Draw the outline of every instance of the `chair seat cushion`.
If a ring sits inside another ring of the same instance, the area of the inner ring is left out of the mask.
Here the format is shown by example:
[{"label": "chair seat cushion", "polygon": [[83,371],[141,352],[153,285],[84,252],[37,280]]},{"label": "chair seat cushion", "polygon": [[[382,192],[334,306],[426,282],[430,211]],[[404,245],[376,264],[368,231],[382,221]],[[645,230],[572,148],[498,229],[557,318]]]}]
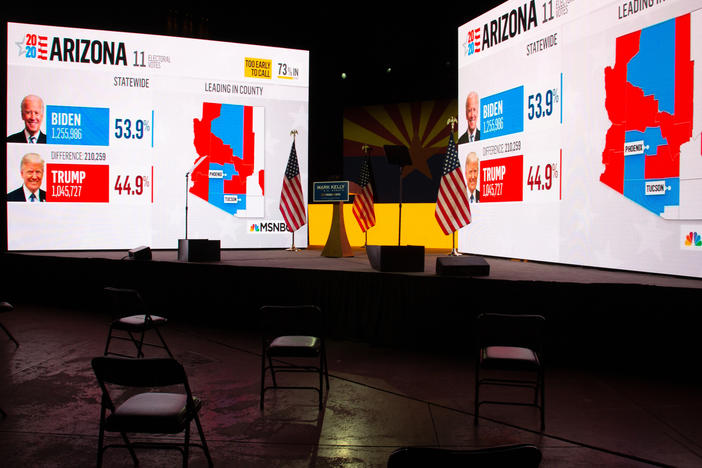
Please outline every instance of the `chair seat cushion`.
[{"label": "chair seat cushion", "polygon": [[[132,396],[123,403],[107,418],[105,429],[109,431],[156,433],[178,433],[184,430],[186,424],[192,419],[193,415],[186,410],[187,395],[174,393],[163,393],[147,392]],[[193,397],[194,412],[199,411],[202,403],[198,398]]]},{"label": "chair seat cushion", "polygon": [[[142,314],[140,315],[136,315],[128,316],[120,318],[113,323],[113,327],[124,328],[139,328],[145,326],[145,321],[146,315]],[[167,319],[161,316],[151,315],[151,325],[156,326],[162,325],[166,323]]]},{"label": "chair seat cushion", "polygon": [[274,339],[270,344],[268,350],[269,354],[273,356],[315,356],[319,354],[321,345],[320,338],[313,336],[290,335],[286,336],[280,336]]},{"label": "chair seat cushion", "polygon": [[481,363],[483,367],[488,368],[532,369],[536,369],[540,366],[538,355],[532,350],[528,348],[509,346],[487,346],[481,350]]}]

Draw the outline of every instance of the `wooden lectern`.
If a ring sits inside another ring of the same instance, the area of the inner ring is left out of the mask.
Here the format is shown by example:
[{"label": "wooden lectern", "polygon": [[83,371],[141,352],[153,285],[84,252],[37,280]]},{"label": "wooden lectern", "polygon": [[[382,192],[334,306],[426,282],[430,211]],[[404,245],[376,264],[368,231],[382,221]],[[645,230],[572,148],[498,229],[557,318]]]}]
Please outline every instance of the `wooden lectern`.
[{"label": "wooden lectern", "polygon": [[333,209],[332,220],[329,235],[326,243],[321,255],[327,257],[353,257],[354,255],[348,240],[344,222],[343,205],[343,201],[338,201],[333,204]]},{"label": "wooden lectern", "polygon": [[313,187],[313,198],[314,202],[333,203],[333,209],[332,220],[329,235],[325,246],[321,255],[327,257],[353,257],[354,255],[349,243],[345,229],[343,207],[344,201],[349,201],[349,181],[332,181],[314,182]]}]

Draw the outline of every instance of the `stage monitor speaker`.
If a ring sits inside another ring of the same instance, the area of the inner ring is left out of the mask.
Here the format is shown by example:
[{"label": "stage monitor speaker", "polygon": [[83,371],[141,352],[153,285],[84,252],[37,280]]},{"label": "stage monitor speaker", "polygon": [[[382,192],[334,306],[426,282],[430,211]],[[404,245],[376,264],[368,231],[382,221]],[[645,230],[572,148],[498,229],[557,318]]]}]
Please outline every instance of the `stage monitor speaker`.
[{"label": "stage monitor speaker", "polygon": [[141,246],[136,248],[135,248],[128,251],[128,255],[129,259],[138,260],[152,260],[152,253],[149,247],[145,246]]},{"label": "stage monitor speaker", "polygon": [[199,262],[220,261],[220,240],[198,239],[178,239],[178,261]]},{"label": "stage monitor speaker", "polygon": [[383,272],[424,272],[424,258],[425,250],[424,246],[401,246],[379,245],[366,245],[366,252],[372,267],[377,270]]},{"label": "stage monitor speaker", "polygon": [[438,257],[436,263],[436,274],[450,276],[489,276],[490,266],[482,257],[470,256],[448,256],[446,257]]}]

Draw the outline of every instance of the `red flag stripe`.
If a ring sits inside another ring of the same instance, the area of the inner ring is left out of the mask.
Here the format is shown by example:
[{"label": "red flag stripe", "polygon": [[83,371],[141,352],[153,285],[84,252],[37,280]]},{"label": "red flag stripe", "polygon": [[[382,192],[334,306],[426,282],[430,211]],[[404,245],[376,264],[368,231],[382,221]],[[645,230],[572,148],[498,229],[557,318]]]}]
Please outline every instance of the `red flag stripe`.
[{"label": "red flag stripe", "polygon": [[471,218],[470,213],[466,212],[466,208],[468,205],[468,201],[467,192],[464,190],[460,190],[460,187],[465,187],[465,183],[459,168],[451,173],[447,179],[451,187],[450,195],[451,195],[455,208],[460,212],[460,218],[465,221],[470,222]]},{"label": "red flag stripe", "polygon": [[361,191],[355,196],[352,211],[362,231],[365,232],[376,224],[375,218],[373,196],[373,190],[369,180],[370,176],[369,157],[367,157],[362,161],[360,180]]},{"label": "red flag stripe", "polygon": [[299,187],[299,179],[297,178],[293,180],[285,182],[283,190],[285,195],[282,201],[282,205],[285,211],[284,216],[293,229],[296,230],[304,224],[304,210],[300,201],[302,196]]},{"label": "red flag stripe", "polygon": [[279,207],[281,213],[288,227],[291,231],[295,231],[304,225],[306,221],[305,200],[301,185],[299,169],[294,140],[293,142],[290,154],[284,176]]},{"label": "red flag stripe", "polygon": [[368,201],[372,199],[372,194],[368,195],[366,190],[364,189],[361,194],[357,194],[352,211],[362,230],[365,232],[371,227],[375,225],[375,221],[374,206]]},{"label": "red flag stripe", "polygon": [[450,232],[469,222],[469,221],[461,207],[461,200],[467,203],[467,198],[461,197],[460,192],[455,185],[455,170],[445,177],[440,189],[441,204],[444,214],[452,228]]},{"label": "red flag stripe", "polygon": [[453,133],[450,133],[449,142],[443,169],[443,174],[440,183],[435,212],[435,217],[444,234],[449,234],[470,223],[472,219],[470,209],[465,181],[463,177],[458,159],[457,149],[453,137]]}]

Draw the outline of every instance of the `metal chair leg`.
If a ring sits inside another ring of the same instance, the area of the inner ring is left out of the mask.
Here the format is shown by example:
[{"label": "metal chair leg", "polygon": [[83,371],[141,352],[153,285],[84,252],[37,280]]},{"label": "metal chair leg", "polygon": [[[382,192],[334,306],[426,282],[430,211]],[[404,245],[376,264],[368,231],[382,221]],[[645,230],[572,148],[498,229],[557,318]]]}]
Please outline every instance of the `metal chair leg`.
[{"label": "metal chair leg", "polygon": [[171,358],[175,358],[174,357],[166,342],[163,337],[158,328],[159,327],[155,327],[153,330],[157,335],[161,342],[163,346],[163,347]]},{"label": "metal chair leg", "polygon": [[198,415],[196,414],[194,418],[200,437],[202,447],[208,461],[208,467],[212,468],[214,466],[205,437]]},{"label": "metal chair leg", "polygon": [[480,362],[476,363],[475,380],[475,389],[474,412],[474,426],[478,426],[479,410],[479,400],[480,378],[480,374],[479,370]]},{"label": "metal chair leg", "polygon": [[19,344],[18,342],[5,326],[1,323],[0,324],[0,328],[2,328],[8,336],[10,340],[14,342],[17,348],[18,346],[19,348]]},{"label": "metal chair leg", "polygon": [[541,417],[541,432],[544,432],[545,428],[545,380],[543,368],[540,373],[540,378],[539,376],[540,383],[541,403],[540,407]]}]

